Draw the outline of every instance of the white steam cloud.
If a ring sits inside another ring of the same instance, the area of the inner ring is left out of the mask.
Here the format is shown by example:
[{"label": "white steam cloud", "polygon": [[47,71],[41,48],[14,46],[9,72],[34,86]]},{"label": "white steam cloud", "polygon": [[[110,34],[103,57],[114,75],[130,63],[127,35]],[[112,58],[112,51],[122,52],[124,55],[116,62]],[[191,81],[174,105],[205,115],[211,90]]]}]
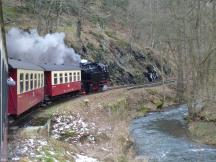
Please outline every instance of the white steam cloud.
[{"label": "white steam cloud", "polygon": [[65,34],[63,33],[58,33],[48,34],[44,36],[43,37],[38,34],[37,30],[31,30],[28,32],[26,32],[20,29],[14,28],[12,28],[8,33],[6,38],[7,40],[7,47],[9,55],[9,57],[16,59],[18,59],[37,64],[49,63],[54,64],[78,64],[81,60],[80,55],[76,54],[73,48],[69,48],[64,42]]}]

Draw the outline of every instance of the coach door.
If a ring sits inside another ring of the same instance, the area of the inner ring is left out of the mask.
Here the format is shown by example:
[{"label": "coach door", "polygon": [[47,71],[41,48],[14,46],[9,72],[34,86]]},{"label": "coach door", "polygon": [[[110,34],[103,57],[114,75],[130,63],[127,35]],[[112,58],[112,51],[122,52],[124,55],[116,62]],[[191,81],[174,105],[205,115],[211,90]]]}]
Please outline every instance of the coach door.
[{"label": "coach door", "polygon": [[7,84],[8,66],[7,57],[5,47],[4,35],[2,14],[1,1],[0,2],[0,162],[6,162],[7,160],[7,120]]}]

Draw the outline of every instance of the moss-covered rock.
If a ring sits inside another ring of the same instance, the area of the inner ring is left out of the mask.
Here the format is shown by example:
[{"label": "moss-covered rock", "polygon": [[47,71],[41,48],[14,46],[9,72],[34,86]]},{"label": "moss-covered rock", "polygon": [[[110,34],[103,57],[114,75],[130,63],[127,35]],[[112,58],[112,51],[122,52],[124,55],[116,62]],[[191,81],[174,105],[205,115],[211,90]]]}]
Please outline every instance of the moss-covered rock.
[{"label": "moss-covered rock", "polygon": [[164,103],[163,100],[156,98],[157,99],[153,99],[152,102],[157,108],[157,109],[161,109],[162,108]]},{"label": "moss-covered rock", "polygon": [[150,95],[154,95],[158,94],[157,90],[155,89],[147,89],[147,91]]},{"label": "moss-covered rock", "polygon": [[146,114],[146,113],[150,111],[150,107],[149,109],[145,104],[141,104],[139,108],[138,109],[139,116],[140,114],[141,116]]}]

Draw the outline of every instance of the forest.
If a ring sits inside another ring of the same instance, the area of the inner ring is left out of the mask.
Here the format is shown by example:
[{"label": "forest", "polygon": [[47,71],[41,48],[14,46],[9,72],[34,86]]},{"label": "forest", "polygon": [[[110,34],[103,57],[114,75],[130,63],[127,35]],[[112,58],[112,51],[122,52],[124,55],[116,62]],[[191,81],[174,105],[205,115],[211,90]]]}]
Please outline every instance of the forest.
[{"label": "forest", "polygon": [[[65,33],[65,43],[83,58],[92,61],[100,62],[108,65],[112,86],[136,84],[144,84],[147,80],[144,73],[149,64],[155,67],[165,88],[158,90],[147,90],[147,99],[145,99],[144,91],[131,93],[118,91],[119,95],[125,93],[127,97],[120,101],[117,105],[105,106],[115,110],[121,103],[127,108],[133,104],[126,106],[131,100],[135,100],[137,105],[142,103],[140,110],[145,113],[149,110],[148,104],[156,106],[156,109],[166,103],[171,98],[174,103],[187,106],[189,115],[185,119],[188,127],[192,133],[204,139],[203,143],[212,144],[216,144],[215,137],[216,129],[215,125],[216,119],[216,0],[3,0],[3,8],[6,31],[10,31],[11,28],[18,28],[24,32],[28,32],[35,28],[40,37],[55,33]],[[174,88],[175,96],[171,91],[167,92],[165,82],[171,80],[176,83]],[[159,97],[159,102],[155,91],[158,91]],[[136,100],[133,94],[139,96]],[[207,135],[211,140],[206,137]]]}]

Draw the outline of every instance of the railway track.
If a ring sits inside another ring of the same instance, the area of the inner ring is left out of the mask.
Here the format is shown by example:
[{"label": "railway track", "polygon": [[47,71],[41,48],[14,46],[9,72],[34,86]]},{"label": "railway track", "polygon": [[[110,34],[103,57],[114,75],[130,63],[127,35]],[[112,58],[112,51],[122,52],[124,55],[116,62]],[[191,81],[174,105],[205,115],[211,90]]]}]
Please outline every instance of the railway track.
[{"label": "railway track", "polygon": [[[108,90],[112,90],[116,89],[127,88],[127,90],[138,89],[138,88],[151,87],[159,86],[163,84],[163,82],[161,81],[159,82],[148,83],[142,84],[138,84],[140,85],[134,84],[124,85],[118,86],[114,86],[109,88]],[[177,81],[173,80],[166,80],[168,81],[164,81],[164,84],[168,85],[169,84],[173,84]]]},{"label": "railway track", "polygon": [[[163,83],[163,82],[156,82],[152,83],[148,83],[141,85],[136,85],[128,87],[127,90],[138,89],[139,88],[150,87],[154,87],[158,86],[163,85]],[[164,82],[164,84],[166,85],[175,83],[175,80],[168,80]]]},{"label": "railway track", "polygon": [[[78,97],[80,96],[69,96],[69,95],[66,97],[60,99],[62,100],[56,100],[55,102],[51,102],[51,103],[45,106],[38,105],[34,107],[29,111],[16,118],[12,120],[9,120],[9,129],[12,128],[12,130],[15,129],[17,129],[21,127],[25,127],[29,125],[28,124],[33,118],[34,114],[35,114],[39,111],[43,111],[44,108],[51,106],[55,104],[61,103]],[[148,87],[154,87],[162,85],[163,84],[160,80],[160,82],[149,83],[136,85],[136,84],[125,85],[109,87],[107,91],[109,91],[117,89],[125,88],[129,91],[130,90]],[[175,80],[168,80],[163,83],[167,85],[171,84],[174,84],[175,82]],[[99,92],[102,93],[104,92]]]}]

